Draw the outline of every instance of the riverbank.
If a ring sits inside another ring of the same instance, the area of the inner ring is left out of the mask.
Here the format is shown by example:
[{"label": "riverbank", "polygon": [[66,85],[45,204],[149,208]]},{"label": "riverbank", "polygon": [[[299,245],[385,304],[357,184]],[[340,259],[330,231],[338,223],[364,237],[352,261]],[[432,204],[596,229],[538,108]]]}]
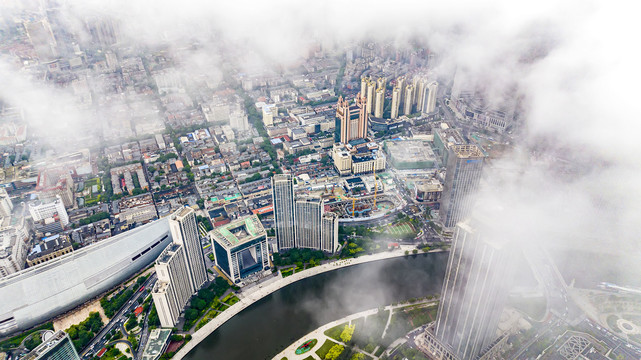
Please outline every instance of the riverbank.
[{"label": "riverbank", "polygon": [[[413,246],[401,246],[401,248],[386,252],[371,255],[367,255],[352,259],[345,259],[322,265],[300,272],[294,274],[285,278],[275,278],[264,283],[243,291],[240,295],[240,301],[223,312],[192,335],[192,340],[176,353],[173,359],[182,359],[194,348],[218,328],[243,310],[264,297],[271,294],[280,289],[296,282],[316,275],[346,267],[376,261],[400,257],[405,256],[405,251],[411,251],[416,248]],[[438,249],[430,252],[442,252],[443,250]]]},{"label": "riverbank", "polygon": [[[349,315],[345,317],[326,324],[320,327],[300,338],[278,354],[271,360],[279,360],[286,358],[289,360],[301,360],[309,356],[316,360],[323,360],[314,352],[323,344],[328,340],[347,347],[347,344],[327,336],[324,331],[348,322],[351,326],[353,320],[377,314],[380,310],[376,308]],[[423,300],[411,303],[410,302],[394,305],[390,305],[383,307],[383,311],[390,311],[384,327],[383,337],[389,326],[392,319],[392,315],[395,310],[418,305],[426,305],[437,306],[438,300]],[[299,345],[311,339],[316,339],[318,346],[316,346],[309,352],[298,356],[295,352]],[[380,358],[374,354],[378,348],[377,346],[372,353],[368,353],[360,349],[360,352],[376,360]],[[389,355],[385,351],[384,355]]]}]

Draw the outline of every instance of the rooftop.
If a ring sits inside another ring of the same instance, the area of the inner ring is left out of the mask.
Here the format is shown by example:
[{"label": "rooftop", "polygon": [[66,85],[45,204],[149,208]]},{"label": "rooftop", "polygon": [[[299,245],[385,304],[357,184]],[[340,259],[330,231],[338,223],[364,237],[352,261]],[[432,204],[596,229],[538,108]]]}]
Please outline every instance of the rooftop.
[{"label": "rooftop", "polygon": [[146,347],[142,356],[142,360],[156,360],[161,356],[165,346],[171,334],[171,329],[155,329],[151,331]]},{"label": "rooftop", "polygon": [[252,216],[245,217],[216,228],[210,232],[212,238],[222,245],[228,248],[231,247],[236,246],[254,239],[265,234],[265,231],[260,221],[256,215],[250,215]]}]

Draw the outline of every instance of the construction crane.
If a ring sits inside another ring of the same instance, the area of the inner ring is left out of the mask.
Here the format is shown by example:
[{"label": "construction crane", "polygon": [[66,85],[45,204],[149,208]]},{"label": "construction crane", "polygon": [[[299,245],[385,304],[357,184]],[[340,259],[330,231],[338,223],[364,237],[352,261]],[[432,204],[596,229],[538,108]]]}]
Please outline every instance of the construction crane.
[{"label": "construction crane", "polygon": [[355,201],[359,199],[345,196],[333,196],[332,194],[331,198],[335,198],[339,200],[340,201],[347,200],[351,200],[352,202],[352,217],[356,216],[355,215]]}]

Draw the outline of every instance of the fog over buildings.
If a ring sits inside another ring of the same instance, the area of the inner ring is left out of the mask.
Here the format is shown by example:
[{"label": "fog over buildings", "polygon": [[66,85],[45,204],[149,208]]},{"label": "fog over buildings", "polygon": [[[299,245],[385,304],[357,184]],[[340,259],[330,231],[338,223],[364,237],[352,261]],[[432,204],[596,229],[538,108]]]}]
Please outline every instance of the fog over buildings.
[{"label": "fog over buildings", "polygon": [[[121,141],[224,118],[232,128],[193,131],[185,142],[206,143],[208,138],[225,139],[198,154],[211,153],[207,173],[197,187],[199,197],[210,204],[246,193],[254,175],[267,179],[273,167],[249,172],[256,162],[269,167],[271,155],[239,161],[233,169],[224,162],[249,149],[260,154],[262,132],[252,133],[242,104],[262,104],[267,140],[287,138],[287,144],[279,147],[279,161],[309,145],[304,126],[321,128],[306,110],[281,114],[282,108],[234,93],[235,89],[252,90],[260,83],[283,85],[274,96],[299,103],[304,80],[287,77],[299,70],[322,73],[307,63],[327,57],[344,58],[367,52],[362,66],[370,66],[377,51],[408,55],[420,48],[428,70],[419,81],[402,72],[381,80],[381,89],[368,88],[378,103],[367,103],[373,115],[408,121],[413,112],[411,98],[418,99],[416,110],[444,108],[446,97],[460,110],[515,118],[509,133],[513,140],[499,156],[489,156],[478,148],[478,158],[483,158],[482,175],[474,177],[475,206],[465,199],[453,201],[468,204],[447,227],[470,215],[483,218],[484,237],[520,245],[523,250],[542,244],[554,258],[564,258],[569,252],[591,250],[603,255],[641,256],[637,228],[641,222],[641,123],[636,118],[637,84],[641,77],[633,36],[641,32],[635,4],[575,0],[520,3],[506,0],[474,1],[349,1],[306,2],[285,0],[252,2],[81,0],[0,0],[0,108],[18,108],[31,135],[58,155],[89,147],[109,147]],[[183,166],[195,169],[192,152],[149,170],[149,159],[130,155],[144,149],[122,146],[120,165],[133,160],[144,161],[135,178],[112,171],[112,183],[134,195],[133,183],[146,192],[180,182]],[[261,185],[266,193],[253,196],[254,208],[206,209],[212,224],[219,226],[251,213],[260,215],[269,205],[269,193],[277,194],[276,178]],[[276,216],[294,218],[294,182],[301,174],[293,172],[286,177],[285,207]],[[641,271],[639,264],[607,270],[624,284]],[[21,22],[33,50],[9,44],[10,35]],[[275,231],[282,250],[294,247],[293,229]],[[349,79],[360,88],[344,98],[347,110],[360,89],[361,79]],[[170,214],[171,204],[150,213],[149,220]],[[79,69],[71,77],[58,76],[62,66]],[[238,146],[233,140],[239,129],[250,133]],[[231,170],[234,181],[212,179]],[[359,128],[358,136],[346,135],[347,140],[364,138],[368,130]],[[348,201],[344,212],[365,211]],[[324,187],[323,196],[334,199],[334,187]],[[418,90],[429,85],[434,91],[427,97]],[[436,165],[429,181],[436,181],[441,170]],[[63,65],[55,60],[61,54],[72,60]],[[329,211],[319,199],[319,216]],[[84,70],[87,58],[100,59]],[[201,268],[197,288],[207,276]],[[161,134],[155,148],[166,147]],[[467,123],[460,129],[468,135],[472,126]],[[307,154],[310,165],[322,161]],[[496,133],[504,135],[505,126],[498,124]],[[336,97],[329,80],[326,92]],[[165,172],[177,174],[172,178],[160,178]],[[293,128],[287,123],[300,121],[301,126]],[[452,171],[443,181],[454,182]],[[453,194],[449,184],[443,194]],[[581,264],[598,269],[600,264]],[[247,169],[242,178],[235,173]],[[359,118],[358,126],[369,124]]]}]

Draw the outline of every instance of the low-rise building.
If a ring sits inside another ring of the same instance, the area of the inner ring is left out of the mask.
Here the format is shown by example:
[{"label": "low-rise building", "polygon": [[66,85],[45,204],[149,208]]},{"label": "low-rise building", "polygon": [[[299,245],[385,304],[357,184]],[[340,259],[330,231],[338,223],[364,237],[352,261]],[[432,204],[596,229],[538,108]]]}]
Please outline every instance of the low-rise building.
[{"label": "low-rise building", "polygon": [[52,202],[46,203],[41,201],[29,204],[28,208],[32,218],[34,222],[37,222],[53,218],[59,220],[63,227],[69,224],[69,217],[67,213],[63,202],[61,196],[56,196],[56,200]]},{"label": "low-rise building", "polygon": [[118,203],[118,208],[119,212],[117,216],[120,221],[128,224],[139,223],[143,223],[158,217],[156,208],[152,196],[148,193],[140,195],[121,199]]},{"label": "low-rise building", "polygon": [[47,237],[33,247],[27,258],[27,265],[30,267],[53,259],[72,252],[73,248],[67,236],[63,235],[55,235],[53,236]]}]

